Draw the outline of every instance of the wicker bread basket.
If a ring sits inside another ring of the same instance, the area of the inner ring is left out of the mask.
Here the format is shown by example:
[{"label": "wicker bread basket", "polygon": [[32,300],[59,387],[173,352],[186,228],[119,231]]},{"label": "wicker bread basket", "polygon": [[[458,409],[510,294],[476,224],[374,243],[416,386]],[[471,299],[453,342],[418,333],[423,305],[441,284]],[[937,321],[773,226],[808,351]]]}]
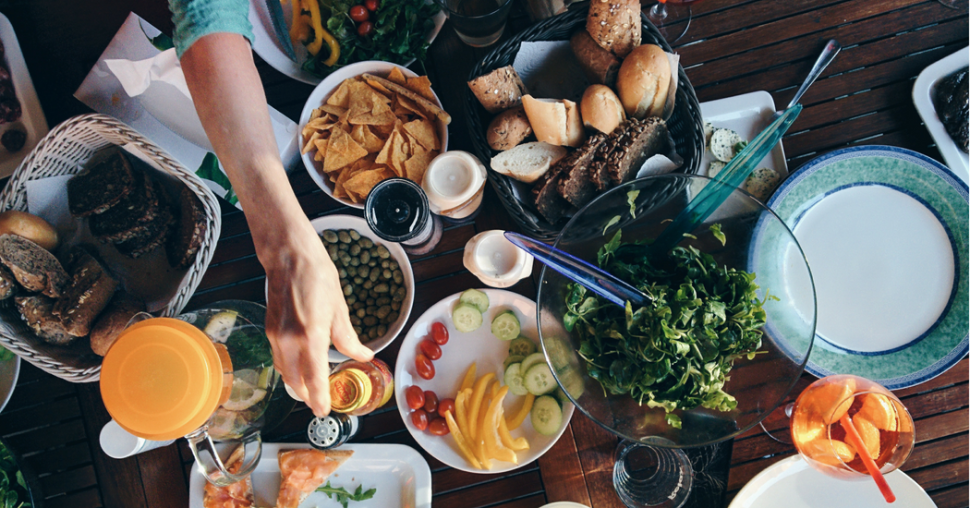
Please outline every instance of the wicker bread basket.
[{"label": "wicker bread basket", "polygon": [[[512,65],[523,41],[568,41],[577,30],[584,29],[589,3],[574,4],[567,13],[555,16],[536,24],[495,48],[470,71],[468,81],[502,67]],[[698,172],[704,149],[703,123],[697,98],[682,66],[679,66],[675,110],[666,125],[677,145],[677,152],[684,160],[684,165],[677,171],[691,174]],[[488,170],[488,178],[504,206],[515,221],[527,235],[546,242],[554,240],[568,219],[562,219],[556,224],[550,224],[538,214],[531,203],[523,204],[514,196],[511,178]],[[464,105],[475,153],[487,167],[493,155],[498,153],[490,148],[486,139],[486,129],[492,117],[481,105],[471,91],[466,88]],[[657,44],[667,52],[674,52],[656,28],[641,13],[642,25],[642,44]]]},{"label": "wicker bread basket", "polygon": [[[13,210],[27,211],[26,182],[51,177],[77,174],[87,160],[99,149],[111,145],[132,145],[163,169],[165,173],[187,186],[201,201],[207,219],[207,229],[202,245],[173,297],[159,313],[162,316],[175,316],[179,314],[196,289],[213,255],[221,229],[221,210],[216,198],[200,179],[159,147],[128,126],[111,117],[97,114],[88,114],[71,118],[52,129],[23,161],[14,173],[0,196],[0,211]],[[0,309],[0,344],[44,371],[71,382],[91,382],[99,379],[101,358],[93,353],[79,354],[76,349],[49,345],[36,336],[20,318],[18,313],[8,301]]]}]

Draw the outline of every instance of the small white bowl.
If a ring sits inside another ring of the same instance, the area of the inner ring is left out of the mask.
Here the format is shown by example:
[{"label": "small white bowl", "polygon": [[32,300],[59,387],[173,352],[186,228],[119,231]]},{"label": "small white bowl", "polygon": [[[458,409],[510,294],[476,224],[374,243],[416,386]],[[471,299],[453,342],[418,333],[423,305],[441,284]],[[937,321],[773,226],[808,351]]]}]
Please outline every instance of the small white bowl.
[{"label": "small white bowl", "polygon": [[[414,281],[413,272],[408,258],[401,245],[380,239],[369,227],[365,219],[350,215],[329,215],[312,220],[311,223],[318,235],[329,229],[352,229],[357,231],[360,235],[386,247],[389,251],[392,259],[398,263],[403,274],[407,295],[401,306],[398,319],[390,325],[385,335],[364,344],[376,354],[384,349],[400,334],[408,320],[414,303]],[[350,359],[331,346],[329,353],[329,363],[339,363]],[[268,280],[266,290],[266,297],[268,302]]]},{"label": "small white bowl", "polygon": [[[301,114],[297,131],[298,145],[302,152],[303,144],[303,138],[302,131],[309,121],[311,113],[323,104],[345,79],[367,73],[382,77],[386,77],[393,68],[398,68],[407,78],[418,77],[415,73],[405,67],[393,63],[380,61],[365,61],[345,66],[326,77],[313,91],[308,98]],[[301,155],[302,160],[313,181],[330,197],[345,205],[359,209],[364,209],[364,203],[354,203],[348,199],[334,197],[332,187],[322,170],[322,162],[314,161],[315,149]],[[438,134],[441,144],[441,153],[447,151],[448,141],[448,127],[439,120],[435,120],[438,127]],[[442,107],[441,101],[432,89],[437,106]]]},{"label": "small white bowl", "polygon": [[467,242],[464,250],[463,263],[468,270],[478,277],[481,282],[491,287],[498,288],[510,287],[522,279],[530,276],[532,272],[533,256],[518,248],[505,238],[503,230],[489,230],[476,235]]}]

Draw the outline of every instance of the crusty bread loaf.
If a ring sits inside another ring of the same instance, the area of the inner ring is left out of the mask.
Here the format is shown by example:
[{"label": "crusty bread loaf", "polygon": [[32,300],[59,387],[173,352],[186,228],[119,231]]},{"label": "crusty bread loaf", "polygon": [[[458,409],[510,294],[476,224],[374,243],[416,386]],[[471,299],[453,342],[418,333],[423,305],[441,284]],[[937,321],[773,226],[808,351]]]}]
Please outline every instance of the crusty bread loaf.
[{"label": "crusty bread loaf", "polygon": [[625,58],[632,50],[641,44],[641,33],[640,2],[636,0],[591,0],[587,18],[586,29],[595,42],[621,59]]},{"label": "crusty bread loaf", "polygon": [[60,297],[70,281],[70,277],[61,264],[52,254],[35,243],[20,236],[9,234],[2,234],[0,238],[0,262],[9,269],[20,285],[30,292],[40,292],[52,298]]},{"label": "crusty bread loaf", "polygon": [[532,134],[532,129],[523,107],[519,106],[505,111],[496,116],[490,124],[486,133],[487,141],[491,148],[499,151],[508,150],[518,145],[526,138]]},{"label": "crusty bread loaf", "polygon": [[585,131],[583,127],[578,105],[569,100],[541,99],[534,98],[530,95],[524,95],[522,103],[537,140],[556,145],[579,147],[585,140]]},{"label": "crusty bread loaf", "polygon": [[615,86],[617,74],[622,62],[613,54],[596,43],[586,30],[578,30],[570,40],[570,45],[573,52],[583,69],[588,81],[595,84],[601,84],[611,87]]},{"label": "crusty bread loaf", "polygon": [[134,298],[123,291],[117,291],[107,306],[101,313],[93,325],[90,332],[90,345],[93,351],[100,356],[104,356],[121,332],[125,330],[131,319],[137,314],[145,311],[145,303]]},{"label": "crusty bread loaf", "polygon": [[605,134],[611,134],[626,118],[624,109],[619,99],[611,89],[604,85],[590,85],[584,93],[581,102],[581,114],[585,128],[594,129]]},{"label": "crusty bread loaf", "polygon": [[510,65],[498,69],[467,82],[468,86],[485,109],[490,113],[494,114],[521,105],[522,96],[529,93],[514,68]]},{"label": "crusty bread loaf", "polygon": [[89,334],[91,325],[112,298],[118,283],[107,271],[95,257],[82,247],[75,247],[69,254],[68,266],[70,267],[72,280],[62,296],[54,304],[52,312],[61,322],[68,333],[75,336],[85,336]]},{"label": "crusty bread loaf", "polygon": [[662,48],[651,44],[646,44],[636,48],[623,62],[620,68],[617,79],[617,91],[628,117],[640,119],[649,116],[662,116],[665,106],[671,79],[671,71],[670,62]]},{"label": "crusty bread loaf", "polygon": [[491,159],[490,166],[496,172],[526,183],[533,183],[549,170],[552,165],[566,155],[567,151],[564,147],[543,142],[532,142],[519,145],[509,150],[502,152]]},{"label": "crusty bread loaf", "polygon": [[62,346],[71,345],[78,337],[73,335],[68,332],[57,317],[52,314],[54,300],[43,295],[15,297],[15,304],[22,318],[38,337],[51,344]]}]

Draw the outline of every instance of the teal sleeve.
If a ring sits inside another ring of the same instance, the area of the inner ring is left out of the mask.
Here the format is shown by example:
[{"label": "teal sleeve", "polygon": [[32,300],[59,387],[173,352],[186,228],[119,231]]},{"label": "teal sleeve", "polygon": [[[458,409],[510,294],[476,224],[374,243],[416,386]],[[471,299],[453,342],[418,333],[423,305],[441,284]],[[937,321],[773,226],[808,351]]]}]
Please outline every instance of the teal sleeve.
[{"label": "teal sleeve", "polygon": [[179,59],[187,49],[196,41],[203,36],[214,33],[235,33],[246,37],[251,43],[254,37],[251,24],[248,18],[249,12],[249,0],[169,0],[169,6],[173,16],[174,27],[173,39]]}]

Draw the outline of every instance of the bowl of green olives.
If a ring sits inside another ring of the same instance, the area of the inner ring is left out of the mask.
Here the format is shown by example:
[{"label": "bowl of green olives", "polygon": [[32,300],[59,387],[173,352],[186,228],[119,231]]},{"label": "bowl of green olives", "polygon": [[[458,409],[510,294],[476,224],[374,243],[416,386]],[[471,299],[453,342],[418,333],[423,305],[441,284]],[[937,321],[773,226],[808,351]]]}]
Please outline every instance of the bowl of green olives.
[{"label": "bowl of green olives", "polygon": [[[384,349],[400,334],[408,320],[413,304],[414,279],[409,259],[399,244],[384,241],[372,232],[364,219],[350,215],[331,215],[317,218],[311,221],[339,273],[340,283],[350,314],[351,323],[362,343],[377,353]],[[328,361],[335,363],[346,361],[347,357],[331,347]]]}]

